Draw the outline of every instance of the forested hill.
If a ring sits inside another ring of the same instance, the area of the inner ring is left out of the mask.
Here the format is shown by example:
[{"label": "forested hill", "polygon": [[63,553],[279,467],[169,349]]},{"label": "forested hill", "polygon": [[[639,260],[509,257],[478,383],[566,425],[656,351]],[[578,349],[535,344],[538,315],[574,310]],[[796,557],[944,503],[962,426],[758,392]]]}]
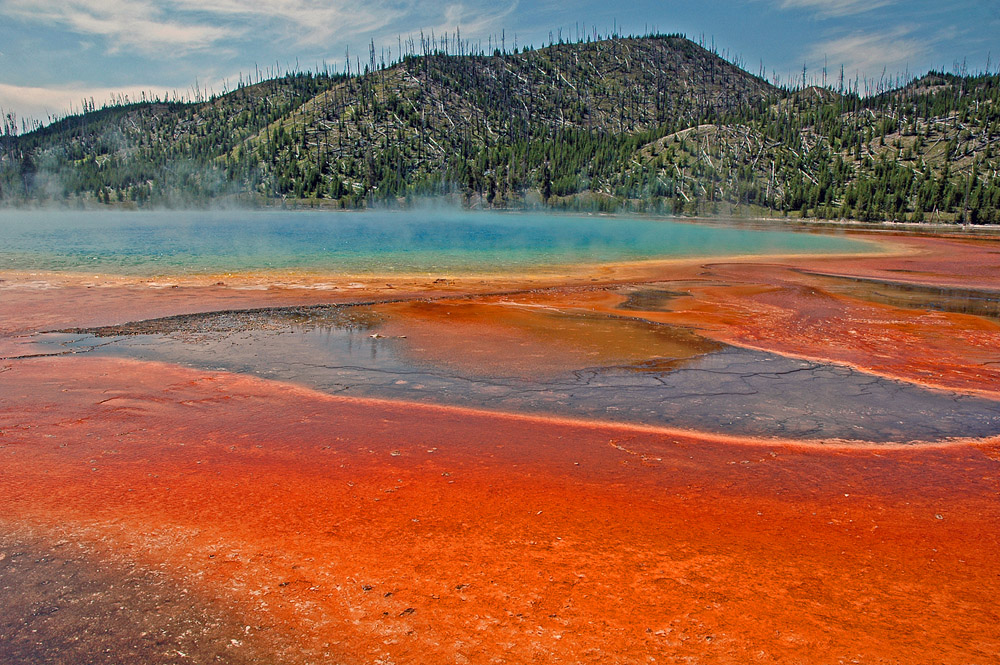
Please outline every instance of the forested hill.
[{"label": "forested hill", "polygon": [[206,102],[121,104],[72,116],[20,136],[10,126],[0,140],[0,200],[9,205],[43,202],[71,205],[199,205],[222,199],[352,207],[381,204],[402,205],[416,197],[445,195],[477,207],[547,206],[567,209],[632,210],[694,214],[738,211],[881,220],[1000,221],[1000,77],[931,74],[878,95],[859,96],[857,89],[779,89],[681,36],[652,36],[557,44],[535,50],[469,54],[463,42],[427,49],[388,67],[376,61],[373,48],[363,73],[347,75],[298,73],[245,86]]}]

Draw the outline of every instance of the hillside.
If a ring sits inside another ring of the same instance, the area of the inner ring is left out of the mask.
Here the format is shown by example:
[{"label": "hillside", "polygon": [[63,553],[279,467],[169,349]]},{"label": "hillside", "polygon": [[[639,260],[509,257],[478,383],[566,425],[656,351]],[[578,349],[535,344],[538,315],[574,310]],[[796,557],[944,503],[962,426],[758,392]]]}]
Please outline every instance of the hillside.
[{"label": "hillside", "polygon": [[142,103],[108,108],[68,118],[23,136],[6,135],[0,145],[0,199],[9,204],[40,201],[112,205],[200,204],[223,196],[261,203],[274,200],[353,207],[445,194],[472,206],[642,210],[694,214],[743,210],[807,216],[985,222],[999,221],[1000,77],[929,75],[874,97],[818,88],[792,91],[776,88],[679,35],[561,44],[515,53],[473,54],[427,50],[390,66],[377,66],[374,57],[361,75],[296,74],[247,86],[207,102],[191,104]]},{"label": "hillside", "polygon": [[696,126],[665,137],[640,150],[639,164],[630,169],[634,177],[650,177],[673,185],[676,212],[716,210],[720,204],[747,205],[804,216],[868,220],[965,221],[972,223],[1000,223],[1000,144],[1000,76],[960,77],[931,74],[904,87],[869,99],[811,88],[789,94],[760,114],[747,113],[732,123]]}]

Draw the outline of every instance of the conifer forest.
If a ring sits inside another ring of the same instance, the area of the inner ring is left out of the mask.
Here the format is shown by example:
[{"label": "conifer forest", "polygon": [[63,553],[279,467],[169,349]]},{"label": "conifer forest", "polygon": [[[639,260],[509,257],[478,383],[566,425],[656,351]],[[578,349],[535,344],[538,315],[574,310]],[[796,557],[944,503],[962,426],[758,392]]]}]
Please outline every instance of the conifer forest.
[{"label": "conifer forest", "polygon": [[350,53],[339,70],[252,76],[223,93],[192,100],[118,99],[102,107],[88,101],[80,113],[29,125],[7,112],[0,140],[0,202],[6,206],[134,207],[230,204],[337,207],[406,206],[427,197],[443,197],[473,208],[528,208],[691,215],[722,214],[978,224],[1000,222],[1000,75],[932,72],[910,80],[852,81],[841,72],[824,72],[822,85],[810,85],[805,72],[800,82],[778,86],[714,51],[678,35],[592,38],[534,48],[471,44],[457,34],[399,44],[403,57],[390,63],[371,46],[365,58]]}]

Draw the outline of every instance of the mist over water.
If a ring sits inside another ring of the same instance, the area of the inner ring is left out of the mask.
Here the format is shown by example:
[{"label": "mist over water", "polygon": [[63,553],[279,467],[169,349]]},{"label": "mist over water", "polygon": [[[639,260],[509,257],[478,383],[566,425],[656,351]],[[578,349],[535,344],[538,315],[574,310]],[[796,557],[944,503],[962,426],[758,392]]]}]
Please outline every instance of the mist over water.
[{"label": "mist over water", "polygon": [[586,263],[605,263],[663,258],[749,254],[860,252],[868,247],[865,243],[827,235],[617,217],[569,216],[540,213],[494,213],[439,209],[405,211],[327,212],[285,211],[171,211],[149,212],[101,211],[0,211],[0,270],[91,272],[128,275],[183,275],[228,272],[294,271],[324,273],[377,273],[490,272]]}]

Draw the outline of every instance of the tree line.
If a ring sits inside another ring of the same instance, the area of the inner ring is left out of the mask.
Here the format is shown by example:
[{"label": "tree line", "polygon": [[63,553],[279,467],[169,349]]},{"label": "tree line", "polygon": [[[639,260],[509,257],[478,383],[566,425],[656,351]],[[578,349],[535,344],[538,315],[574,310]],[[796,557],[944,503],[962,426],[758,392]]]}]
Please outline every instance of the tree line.
[{"label": "tree line", "polygon": [[0,142],[0,199],[8,204],[57,203],[68,205],[197,205],[225,197],[266,205],[278,202],[355,208],[376,205],[401,205],[420,197],[445,195],[477,207],[550,207],[583,210],[637,210],[678,214],[736,212],[870,220],[1000,223],[1000,77],[994,74],[966,75],[932,73],[878,94],[862,95],[856,86],[780,88],[678,34],[563,41],[538,49],[477,48],[458,36],[410,43],[402,60],[390,64],[371,47],[366,65],[357,58],[350,72],[293,72],[273,79],[243,82],[233,91],[200,102],[148,101],[115,104],[20,131],[6,123]]}]

